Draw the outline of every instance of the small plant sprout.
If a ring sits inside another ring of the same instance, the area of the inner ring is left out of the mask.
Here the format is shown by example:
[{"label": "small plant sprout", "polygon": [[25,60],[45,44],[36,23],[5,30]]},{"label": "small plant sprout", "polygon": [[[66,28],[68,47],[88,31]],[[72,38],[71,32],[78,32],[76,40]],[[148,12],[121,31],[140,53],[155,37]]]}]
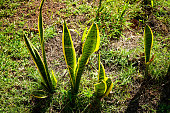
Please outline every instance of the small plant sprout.
[{"label": "small plant sprout", "polygon": [[[65,61],[67,65],[69,71],[71,87],[71,96],[76,96],[78,94],[79,86],[82,74],[84,70],[85,65],[86,65],[91,54],[98,50],[99,48],[100,37],[99,36],[99,31],[97,25],[98,24],[92,24],[86,36],[84,33],[83,38],[84,41],[82,49],[82,54],[79,58],[77,63],[76,60],[76,55],[75,50],[74,48],[72,39],[68,28],[65,21],[64,20],[63,29],[63,34],[62,39],[63,51],[65,59]],[[85,36],[85,39],[84,38]]]},{"label": "small plant sprout", "polygon": [[36,91],[33,92],[33,95],[38,98],[45,98],[49,96],[49,95],[54,93],[54,90],[56,86],[57,82],[57,81],[54,75],[53,71],[52,70],[52,74],[50,77],[49,71],[47,65],[45,50],[44,45],[43,28],[42,12],[42,8],[44,1],[45,0],[42,0],[40,6],[40,12],[39,17],[38,28],[40,37],[40,41],[42,53],[43,60],[39,54],[38,50],[37,50],[25,35],[24,36],[24,40],[27,47],[36,66],[37,67],[40,74],[42,78],[41,84],[44,90],[40,90]]},{"label": "small plant sprout", "polygon": [[98,69],[99,67],[98,76],[98,83],[94,85],[95,90],[95,94],[96,98],[98,98],[100,100],[105,97],[109,94],[112,88],[113,84],[110,78],[106,77],[105,72],[104,66],[103,65],[100,61],[100,54],[99,52],[98,59]]},{"label": "small plant sprout", "polygon": [[86,106],[82,113],[85,113],[89,111],[93,113],[98,112],[100,112],[100,107],[101,107],[100,103],[101,99],[107,96],[108,96],[108,95],[112,89],[113,85],[113,84],[110,78],[106,77],[105,72],[104,66],[103,65],[100,61],[100,54],[99,52],[98,59],[98,69],[99,67],[98,74],[98,83],[94,84],[94,92],[93,96],[94,96],[93,100]]},{"label": "small plant sprout", "polygon": [[144,46],[145,60],[146,69],[145,70],[145,77],[146,77],[150,76],[148,74],[149,66],[153,60],[154,59],[154,55],[153,54],[151,59],[151,51],[153,44],[153,34],[151,28],[147,25],[146,24],[144,31]]}]

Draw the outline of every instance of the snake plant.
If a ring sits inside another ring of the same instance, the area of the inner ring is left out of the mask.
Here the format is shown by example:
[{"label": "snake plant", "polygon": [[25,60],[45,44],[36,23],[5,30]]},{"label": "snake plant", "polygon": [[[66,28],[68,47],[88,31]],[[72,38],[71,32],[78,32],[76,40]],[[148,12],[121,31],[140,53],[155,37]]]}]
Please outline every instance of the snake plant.
[{"label": "snake plant", "polygon": [[37,67],[42,79],[41,82],[40,82],[43,88],[43,90],[34,91],[33,94],[35,97],[40,98],[46,98],[49,94],[53,94],[54,92],[55,86],[56,88],[57,81],[55,77],[53,71],[50,77],[50,75],[47,64],[45,50],[44,44],[43,29],[42,11],[42,7],[44,3],[44,0],[42,0],[40,6],[40,11],[39,18],[38,27],[40,39],[40,42],[42,53],[43,60],[41,57],[38,51],[33,45],[27,37],[28,36],[24,35],[24,40],[26,45],[33,60],[36,66]]},{"label": "snake plant", "polygon": [[104,66],[103,65],[100,61],[100,54],[99,52],[98,59],[98,69],[99,67],[98,76],[98,83],[94,85],[95,89],[95,96],[100,99],[106,97],[110,92],[112,88],[113,84],[110,78],[106,77],[105,72]]},{"label": "snake plant", "polygon": [[146,67],[145,74],[146,78],[148,75],[149,65],[150,65],[154,58],[154,56],[153,54],[151,58],[151,51],[153,44],[153,34],[151,28],[147,25],[146,24],[144,31],[144,47],[145,59],[145,63]]},{"label": "snake plant", "polygon": [[[86,35],[84,34],[82,39],[85,40],[83,44],[82,50],[82,54],[79,58],[77,63],[76,59],[76,55],[75,50],[73,44],[72,38],[71,37],[70,32],[65,21],[64,20],[63,29],[62,42],[64,57],[65,57],[65,61],[67,65],[69,72],[71,88],[71,94],[73,95],[77,95],[78,93],[81,77],[83,73],[85,66],[86,65],[91,54],[98,50],[99,48],[99,44],[100,40],[98,27],[97,24],[92,24]],[[84,37],[85,35],[85,39]]]}]

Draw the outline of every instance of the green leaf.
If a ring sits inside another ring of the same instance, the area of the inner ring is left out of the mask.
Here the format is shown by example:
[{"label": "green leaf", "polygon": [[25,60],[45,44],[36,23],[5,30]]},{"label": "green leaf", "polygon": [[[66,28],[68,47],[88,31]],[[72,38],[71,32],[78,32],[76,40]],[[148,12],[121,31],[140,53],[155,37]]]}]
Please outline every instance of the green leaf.
[{"label": "green leaf", "polygon": [[151,53],[151,49],[153,44],[153,34],[151,28],[147,25],[146,27],[145,25],[144,34],[144,45],[145,59],[145,63],[149,62],[150,60]]},{"label": "green leaf", "polygon": [[112,90],[113,84],[110,78],[109,77],[106,81],[107,87],[107,89],[103,98],[107,96],[110,92]]},{"label": "green leaf", "polygon": [[76,62],[76,56],[75,51],[72,40],[70,33],[65,21],[64,20],[63,29],[62,43],[64,56],[65,57],[65,61],[69,70],[69,71],[71,82],[72,87],[74,87],[75,82],[75,78]]},{"label": "green leaf", "polygon": [[40,10],[39,8],[40,12],[39,15],[38,28],[40,37],[40,41],[42,52],[42,54],[43,62],[45,66],[45,70],[47,79],[50,89],[52,89],[52,81],[51,81],[48,69],[46,58],[45,49],[44,44],[43,29],[43,24],[42,13],[42,9],[44,2],[44,0],[42,0],[40,6]]},{"label": "green leaf", "polygon": [[[31,43],[25,35],[24,36],[24,40],[26,45],[28,49],[35,64],[38,69],[39,73],[40,73],[43,80],[46,86],[46,88],[50,88],[50,86],[48,82],[47,75],[46,76],[45,66],[37,50]],[[47,89],[45,90],[49,90],[51,89]]]},{"label": "green leaf", "polygon": [[45,52],[44,42],[43,31],[43,27],[42,12],[42,7],[44,3],[44,0],[42,0],[40,6],[40,12],[38,22],[38,27],[40,38],[40,42],[42,51],[42,55],[43,61],[41,58],[37,50],[36,49],[31,43],[25,35],[24,36],[24,40],[29,51],[34,62],[37,67],[39,72],[41,75],[43,82],[42,80],[41,84],[45,90],[49,92],[49,93],[53,93],[54,89],[50,76],[47,65],[46,57]]},{"label": "green leaf", "polygon": [[81,38],[81,43],[83,43],[86,37],[87,27],[86,27],[83,33],[82,40]]},{"label": "green leaf", "polygon": [[38,23],[38,27],[40,38],[40,42],[41,44],[44,43],[43,31],[43,27],[42,14],[42,7],[44,3],[44,0],[42,0],[40,6],[40,10],[39,8],[40,12],[38,19],[39,20]]},{"label": "green leaf", "polygon": [[48,96],[48,95],[45,91],[41,90],[36,90],[38,91],[33,91],[32,94],[34,97],[39,98],[47,98]]},{"label": "green leaf", "polygon": [[100,53],[99,51],[98,60],[98,66],[99,70],[98,75],[98,82],[102,82],[100,81],[105,80],[106,76],[105,74],[105,70],[104,67],[100,61]]},{"label": "green leaf", "polygon": [[88,32],[85,42],[83,45],[82,52],[82,57],[84,55],[89,57],[91,54],[99,49],[99,45],[100,41],[99,32],[97,25],[98,24],[92,24],[92,26],[91,26],[89,31]]},{"label": "green leaf", "polygon": [[103,97],[107,96],[110,92],[112,88],[113,84],[110,78],[107,78],[105,74],[105,70],[104,67],[100,61],[100,53],[99,51],[98,60],[99,72],[98,76],[98,80],[99,84],[101,81],[105,81],[107,86],[107,88],[105,94],[103,94]]},{"label": "green leaf", "polygon": [[92,26],[91,26],[89,31],[88,32],[86,39],[83,45],[82,52],[82,54],[78,61],[78,63],[76,69],[76,87],[75,92],[78,93],[79,85],[82,74],[84,70],[84,68],[91,54],[99,49],[99,45],[100,41],[99,32],[97,25],[98,24],[92,24]]},{"label": "green leaf", "polygon": [[153,0],[151,0],[151,5],[153,9]]},{"label": "green leaf", "polygon": [[53,69],[52,71],[52,76],[54,83],[53,82],[55,89],[57,85],[57,80],[54,74]]},{"label": "green leaf", "polygon": [[107,89],[107,86],[105,81],[101,81],[100,83],[94,84],[94,88],[96,96],[99,97],[103,97]]}]

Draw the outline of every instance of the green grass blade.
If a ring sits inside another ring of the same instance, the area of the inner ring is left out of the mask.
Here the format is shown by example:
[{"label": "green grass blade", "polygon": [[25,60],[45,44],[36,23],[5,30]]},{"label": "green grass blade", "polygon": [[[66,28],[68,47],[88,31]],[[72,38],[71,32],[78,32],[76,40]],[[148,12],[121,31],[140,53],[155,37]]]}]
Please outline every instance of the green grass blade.
[{"label": "green grass blade", "polygon": [[147,25],[146,27],[145,25],[144,34],[144,45],[145,59],[145,63],[149,62],[150,60],[151,53],[151,49],[153,44],[153,34],[151,28]]},{"label": "green grass blade", "polygon": [[69,70],[69,71],[71,82],[72,87],[74,87],[75,82],[75,78],[76,62],[76,56],[75,51],[71,37],[70,33],[65,21],[64,20],[63,31],[62,42],[64,57],[65,57],[65,61]]},{"label": "green grass blade", "polygon": [[[37,50],[36,49],[27,38],[24,34],[24,40],[26,45],[28,49],[35,64],[38,69],[39,73],[40,73],[45,84],[46,85],[45,88],[48,88],[50,87],[48,83],[48,80],[46,76],[48,75],[46,75],[45,66]],[[48,90],[50,89],[46,89]]]}]

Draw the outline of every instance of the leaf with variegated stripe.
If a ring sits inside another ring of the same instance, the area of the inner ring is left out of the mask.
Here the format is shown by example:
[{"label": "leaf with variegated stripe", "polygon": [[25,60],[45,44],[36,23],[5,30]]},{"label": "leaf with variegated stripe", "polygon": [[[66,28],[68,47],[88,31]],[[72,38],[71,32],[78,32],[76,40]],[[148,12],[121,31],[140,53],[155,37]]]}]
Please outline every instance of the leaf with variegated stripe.
[{"label": "leaf with variegated stripe", "polygon": [[145,25],[144,34],[144,45],[145,59],[145,63],[149,62],[150,60],[151,53],[151,49],[153,44],[153,34],[151,28],[147,25],[146,27]]},{"label": "leaf with variegated stripe", "polygon": [[71,82],[72,87],[74,87],[75,83],[75,78],[76,62],[76,56],[75,51],[72,40],[70,33],[65,21],[64,20],[63,31],[62,42],[64,57],[65,57],[65,61],[69,70],[69,71]]},{"label": "leaf with variegated stripe", "polygon": [[103,97],[103,96],[105,93],[107,89],[107,85],[105,81],[101,81],[100,83],[94,84],[94,86],[95,90],[94,88],[96,96],[100,98]]}]

